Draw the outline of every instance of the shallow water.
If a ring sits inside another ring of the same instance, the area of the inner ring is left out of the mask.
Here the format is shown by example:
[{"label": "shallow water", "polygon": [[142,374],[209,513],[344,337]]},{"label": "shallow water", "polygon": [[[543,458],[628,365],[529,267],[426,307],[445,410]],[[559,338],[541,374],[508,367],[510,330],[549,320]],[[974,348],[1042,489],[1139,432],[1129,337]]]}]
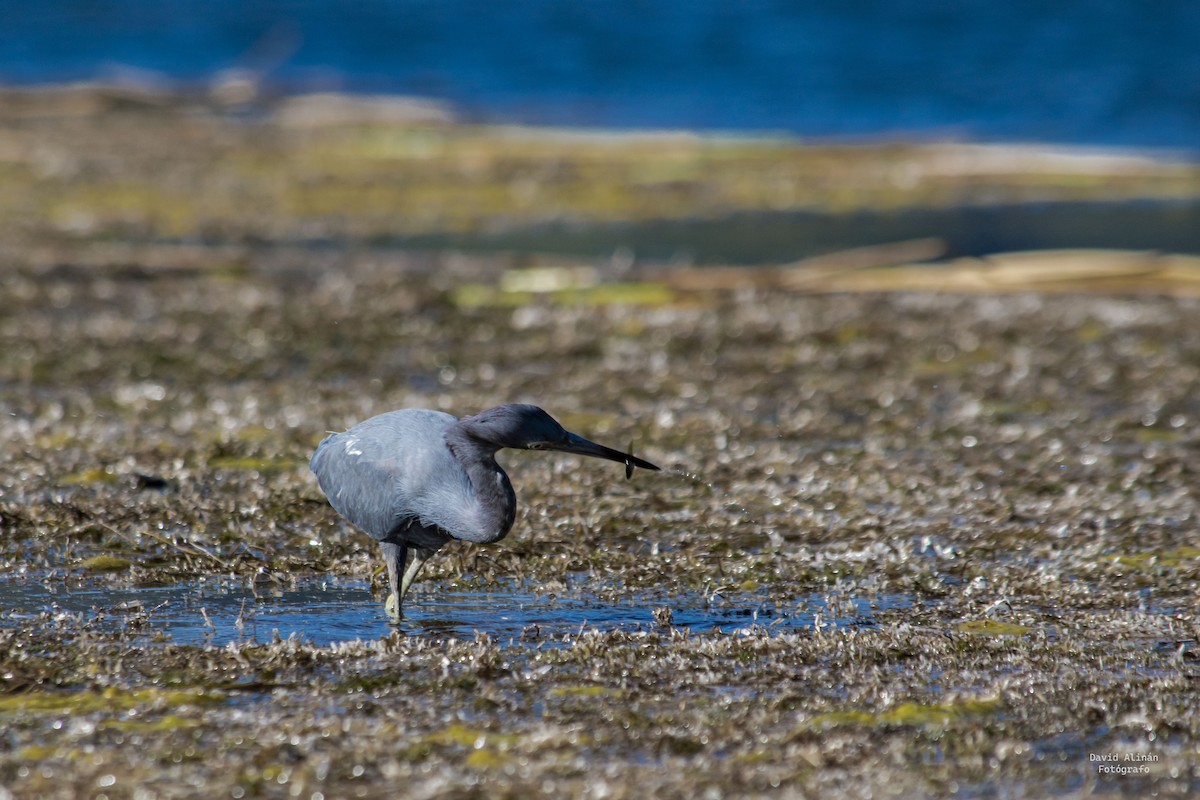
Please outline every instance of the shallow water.
[{"label": "shallow water", "polygon": [[[189,581],[174,585],[140,588],[112,587],[94,581],[73,587],[60,582],[17,578],[0,581],[0,626],[18,625],[48,611],[83,616],[88,626],[104,632],[127,632],[142,640],[220,646],[233,642],[262,642],[295,636],[317,645],[387,636],[392,630],[379,599],[373,597],[366,582],[333,578],[301,580],[282,586],[238,580]],[[757,625],[789,630],[829,625],[873,626],[875,610],[909,607],[908,597],[886,596],[840,603],[836,614],[827,614],[824,600],[812,595],[782,607],[755,595],[705,597],[697,593],[674,594],[669,597],[636,596],[628,603],[604,602],[591,593],[573,590],[569,596],[542,595],[519,586],[510,591],[447,591],[434,586],[414,589],[405,602],[405,618],[398,628],[409,635],[437,635],[470,638],[480,631],[502,642],[519,638],[551,642],[582,629],[637,631],[656,627],[655,608],[671,608],[671,624],[677,627],[728,632]]]}]

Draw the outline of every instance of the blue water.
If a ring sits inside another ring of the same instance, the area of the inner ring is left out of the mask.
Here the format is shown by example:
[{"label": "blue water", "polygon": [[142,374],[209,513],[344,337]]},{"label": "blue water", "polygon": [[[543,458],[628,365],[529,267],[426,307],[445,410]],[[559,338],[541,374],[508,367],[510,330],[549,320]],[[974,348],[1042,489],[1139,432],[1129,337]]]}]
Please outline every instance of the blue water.
[{"label": "blue water", "polygon": [[1047,3],[1040,0],[865,0],[819,3],[718,0],[528,0],[499,4],[477,0],[362,0],[351,4],[321,0],[113,0],[109,2],[0,0],[0,84],[37,84],[86,79],[131,80],[195,88],[214,82],[227,69],[250,69],[276,90],[414,93],[444,99],[477,119],[613,127],[780,131],[814,137],[932,137],[1168,147],[1200,151],[1200,3],[1190,0]]},{"label": "blue water", "polygon": [[[75,621],[100,631],[129,634],[140,640],[222,646],[230,642],[263,642],[295,636],[319,646],[341,641],[380,638],[395,630],[365,582],[339,579],[306,579],[284,585],[233,579],[213,579],[156,587],[124,588],[92,580],[79,585],[18,577],[0,578],[0,627],[27,624],[47,613],[74,615]],[[894,596],[849,601],[839,606],[838,615],[827,612],[823,597],[807,596],[781,607],[754,595],[705,597],[691,592],[664,597],[639,596],[626,603],[605,602],[578,587],[561,596],[537,593],[519,586],[488,592],[448,590],[433,584],[415,587],[405,602],[405,617],[398,629],[409,635],[436,635],[470,639],[480,631],[503,643],[520,640],[553,644],[584,629],[636,631],[655,628],[654,608],[667,607],[673,611],[672,625],[703,631],[718,629],[729,632],[758,625],[776,630],[812,629],[821,613],[821,625],[873,626],[876,611],[910,606],[909,598]]]}]

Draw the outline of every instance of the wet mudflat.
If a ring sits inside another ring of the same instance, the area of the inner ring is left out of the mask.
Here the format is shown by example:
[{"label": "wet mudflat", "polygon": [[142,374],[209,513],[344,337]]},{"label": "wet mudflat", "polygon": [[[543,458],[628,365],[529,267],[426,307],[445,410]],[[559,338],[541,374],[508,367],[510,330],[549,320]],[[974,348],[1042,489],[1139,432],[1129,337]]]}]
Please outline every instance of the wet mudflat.
[{"label": "wet mudflat", "polygon": [[[1200,672],[1196,474],[1200,465],[1200,299],[1132,294],[803,293],[772,287],[702,288],[594,271],[529,269],[511,257],[337,247],[128,245],[137,231],[97,227],[72,239],[25,226],[6,247],[0,327],[0,786],[15,797],[467,797],[974,796],[1187,795],[1200,790]],[[375,544],[337,519],[305,468],[323,434],[393,407],[425,406],[463,413],[519,399],[542,403],[571,430],[636,451],[666,468],[625,481],[622,468],[551,454],[501,453],[522,504],[512,534],[494,547],[449,546],[429,565],[399,629],[387,626]]]},{"label": "wet mudflat", "polygon": [[[301,795],[576,793],[586,795],[804,794],[846,789],[905,795],[1116,792],[1187,792],[1199,784],[1196,496],[1200,304],[1187,298],[1006,295],[683,293],[646,305],[537,303],[457,308],[446,285],[411,265],[321,257],[322,264],[251,265],[234,275],[11,266],[4,318],[2,589],[11,610],[0,620],[4,732],[0,777],[19,795]],[[506,460],[523,504],[514,533],[494,547],[451,546],[431,564],[401,631],[386,627],[374,544],[342,524],[323,501],[304,464],[322,434],[384,409],[418,404],[468,412],[502,399],[541,400],[575,429],[634,447],[680,474],[636,475],[549,454],[510,454]],[[1153,756],[1146,775],[1102,775],[1089,757],[1109,753]]]}]

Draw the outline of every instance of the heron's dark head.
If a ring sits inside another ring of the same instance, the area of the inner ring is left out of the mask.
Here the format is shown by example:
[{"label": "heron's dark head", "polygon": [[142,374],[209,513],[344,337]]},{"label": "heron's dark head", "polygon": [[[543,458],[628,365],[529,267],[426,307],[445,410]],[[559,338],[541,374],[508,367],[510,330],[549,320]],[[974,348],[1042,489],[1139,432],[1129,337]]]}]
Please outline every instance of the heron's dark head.
[{"label": "heron's dark head", "polygon": [[565,442],[568,435],[567,431],[543,409],[530,404],[504,404],[462,419],[462,423],[475,438],[502,448],[526,449],[550,442]]},{"label": "heron's dark head", "polygon": [[657,471],[657,466],[629,454],[597,444],[566,430],[544,410],[531,404],[506,404],[489,409],[473,416],[463,418],[460,422],[472,437],[500,448],[554,450],[607,459],[625,464],[630,472],[634,466]]}]

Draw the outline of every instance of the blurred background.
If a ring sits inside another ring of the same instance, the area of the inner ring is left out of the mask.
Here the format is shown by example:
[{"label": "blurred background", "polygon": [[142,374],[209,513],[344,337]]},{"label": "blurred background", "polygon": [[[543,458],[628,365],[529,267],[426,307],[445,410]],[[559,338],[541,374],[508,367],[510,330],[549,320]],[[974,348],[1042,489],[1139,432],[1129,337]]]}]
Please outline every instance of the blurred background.
[{"label": "blurred background", "polygon": [[782,265],[862,247],[888,248],[839,263],[859,268],[1020,252],[1085,248],[1200,253],[1200,5],[1182,0],[1153,5],[1118,0],[1073,4],[861,0],[843,3],[523,1],[498,7],[478,0],[338,3],[323,1],[0,2],[0,135],[0,161],[19,166],[0,187],[0,234],[55,242],[90,237],[160,243],[334,243],[428,252],[512,253],[633,265]]},{"label": "blurred background", "polygon": [[914,0],[819,3],[708,0],[606,1],[524,0],[502,6],[480,0],[424,2],[283,0],[166,0],[162,2],[62,0],[34,3],[0,1],[0,84],[25,85],[97,80],[193,88],[240,76],[276,92],[332,91],[415,94],[445,101],[477,120],[612,128],[693,129],[750,132],[775,131],[822,139],[939,138],[1172,148],[1195,153],[1200,146],[1200,5],[1188,0],[1163,0],[1152,5],[1126,0],[1069,3]]}]

